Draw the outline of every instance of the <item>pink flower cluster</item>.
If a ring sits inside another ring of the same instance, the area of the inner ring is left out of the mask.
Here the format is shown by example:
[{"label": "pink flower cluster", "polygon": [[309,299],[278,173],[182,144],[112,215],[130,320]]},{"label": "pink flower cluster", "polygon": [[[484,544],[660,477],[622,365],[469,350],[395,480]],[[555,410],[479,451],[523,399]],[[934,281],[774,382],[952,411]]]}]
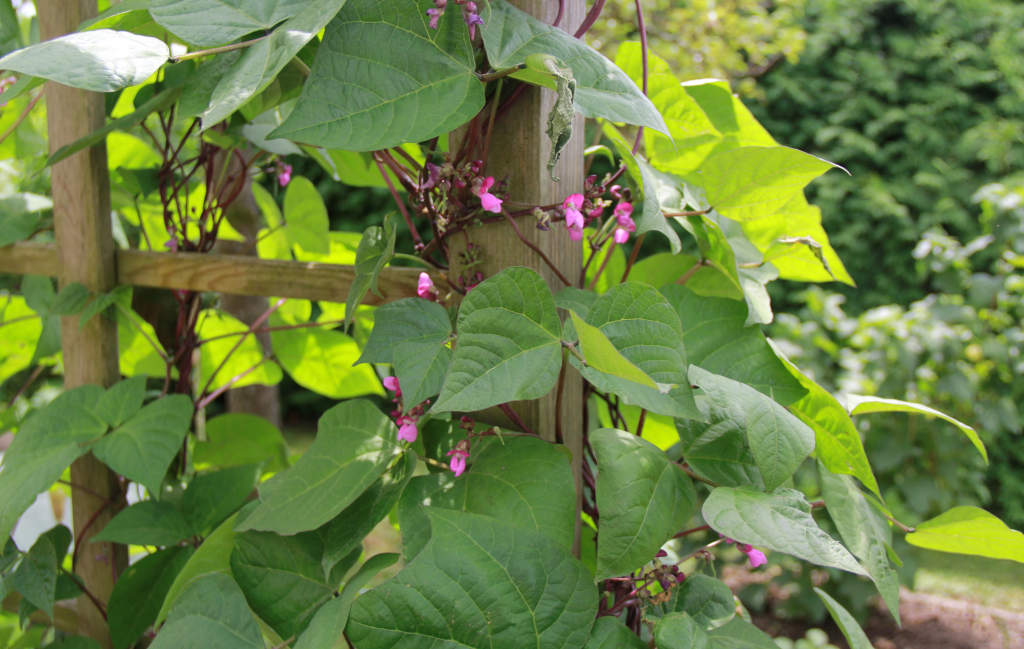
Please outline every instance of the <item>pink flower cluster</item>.
[{"label": "pink flower cluster", "polygon": [[[475,38],[475,27],[478,25],[483,25],[483,21],[478,14],[478,7],[476,3],[471,0],[454,0],[456,4],[461,5],[462,7],[463,18],[469,29],[470,39]],[[429,26],[433,29],[437,29],[439,20],[444,13],[448,4],[447,0],[434,0],[434,7],[426,10],[429,20]]]},{"label": "pink flower cluster", "polygon": [[290,164],[279,164],[277,179],[280,187],[286,187],[290,182],[292,175],[292,167]]},{"label": "pink flower cluster", "polygon": [[[586,200],[583,194],[575,193],[570,195],[563,201],[562,208],[565,214],[565,223],[571,239],[579,242],[583,236],[583,229],[587,221],[599,218],[603,212],[603,207],[607,202],[595,200],[587,211],[585,219],[583,211]],[[617,222],[617,226],[613,234],[613,240],[618,244],[622,244],[628,241],[630,233],[636,232],[636,225],[632,218],[633,207],[631,203],[625,200],[620,200],[613,211],[613,216]]]},{"label": "pink flower cluster", "polygon": [[387,376],[382,381],[385,388],[395,393],[393,401],[398,407],[390,412],[399,428],[397,436],[398,440],[410,443],[415,442],[418,436],[418,429],[417,424],[418,420],[425,410],[425,404],[429,404],[429,400],[412,408],[407,414],[403,414],[400,406],[402,393],[397,377]]},{"label": "pink flower cluster", "polygon": [[469,436],[472,435],[474,427],[474,420],[467,416],[461,416],[459,426],[467,433],[467,438],[459,441],[454,448],[446,454],[450,457],[449,466],[457,478],[466,470],[466,462],[469,457]]},{"label": "pink flower cluster", "polygon": [[437,290],[433,282],[428,273],[422,272],[418,275],[417,294],[420,298],[427,299],[431,301],[436,301]]},{"label": "pink flower cluster", "polygon": [[472,189],[473,194],[479,198],[483,209],[495,213],[501,213],[502,205],[502,201],[489,191],[496,181],[492,175],[485,178],[479,178],[474,183]]}]

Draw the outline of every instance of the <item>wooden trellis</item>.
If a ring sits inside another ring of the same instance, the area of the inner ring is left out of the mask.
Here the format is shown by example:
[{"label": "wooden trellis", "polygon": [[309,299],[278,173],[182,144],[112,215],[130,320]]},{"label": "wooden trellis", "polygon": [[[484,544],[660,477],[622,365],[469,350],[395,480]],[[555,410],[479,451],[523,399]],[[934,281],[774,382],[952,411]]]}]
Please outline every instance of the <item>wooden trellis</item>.
[{"label": "wooden trellis", "polygon": [[[77,281],[96,294],[124,285],[344,302],[355,275],[352,266],[272,260],[233,255],[116,250],[111,233],[109,176],[104,142],[70,157],[52,167],[53,207],[56,244],[20,243],[0,248],[0,273],[51,275],[63,285]],[[488,172],[507,179],[517,204],[551,204],[582,188],[582,119],[555,172],[563,182],[551,182],[546,164],[549,146],[544,130],[554,93],[530,88],[496,130]],[[116,475],[89,453],[71,466],[73,527],[80,550],[74,569],[95,597],[107,602],[118,575],[127,565],[126,547],[108,543],[88,543],[88,537],[100,531],[119,509],[108,502],[119,494]],[[103,315],[81,327],[77,316],[62,319],[62,336],[66,388],[87,384],[110,385],[119,379],[116,323]],[[560,382],[558,391],[524,408],[523,420],[551,441],[558,431],[575,456],[578,493],[582,450],[581,379],[570,371]],[[49,142],[51,153],[102,127],[104,120],[104,96],[51,83],[46,86]],[[554,290],[562,284],[507,224],[497,223],[475,232],[475,239],[486,241],[488,274],[512,265],[532,266],[546,277]],[[46,40],[68,33],[96,14],[96,0],[41,0],[37,3],[41,37]],[[553,261],[567,277],[577,277],[581,266],[580,246],[571,244],[565,231],[539,233],[529,224],[520,230]],[[376,304],[415,295],[419,269],[387,268],[380,274],[379,285],[383,298],[368,294],[365,304]],[[98,607],[83,597],[76,604],[78,632],[109,643],[106,622]],[[548,22],[554,21],[560,4],[538,0],[513,0],[514,5]],[[560,26],[571,32],[583,21],[584,0],[565,0]],[[556,424],[554,415],[560,398],[562,417]]]}]

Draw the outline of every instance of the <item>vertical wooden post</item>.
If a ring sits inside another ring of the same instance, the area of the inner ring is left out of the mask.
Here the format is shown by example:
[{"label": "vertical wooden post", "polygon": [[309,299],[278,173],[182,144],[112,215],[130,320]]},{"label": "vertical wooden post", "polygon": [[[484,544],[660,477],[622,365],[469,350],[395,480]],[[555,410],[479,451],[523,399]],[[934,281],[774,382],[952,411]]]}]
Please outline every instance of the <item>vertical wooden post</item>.
[{"label": "vertical wooden post", "polygon": [[[555,102],[555,92],[533,87],[525,92],[495,126],[486,163],[486,174],[508,181],[509,199],[504,205],[509,211],[562,202],[567,196],[583,190],[583,118],[577,115],[573,125],[573,134],[552,174],[560,181],[553,181],[547,167],[551,144],[546,134],[548,116]],[[570,368],[566,368],[562,383],[560,405],[556,389],[540,400],[515,403],[513,407],[526,423],[544,438],[553,441],[556,435],[556,412],[564,443],[573,453],[577,495],[581,494],[581,472],[583,428],[582,409],[582,379]],[[556,293],[565,285],[538,254],[526,246],[508,223],[493,223],[469,229],[470,241],[483,247],[485,255],[482,271],[488,277],[509,266],[525,266],[537,270]],[[537,230],[534,216],[528,215],[518,221],[520,233],[547,256],[569,281],[576,281],[582,264],[582,243],[571,241],[565,228],[560,224],[552,226],[550,231]],[[558,12],[559,3],[548,0],[511,0],[512,4],[549,24],[553,22]],[[585,0],[564,0],[564,12],[559,27],[571,33],[580,25],[585,14]],[[458,266],[457,255],[452,254],[452,274],[458,277],[462,270]],[[461,237],[453,237],[452,253],[462,244]]]},{"label": "vertical wooden post", "polygon": [[[79,282],[94,292],[110,291],[116,284],[114,248],[112,233],[106,146],[102,142],[59,163],[52,168],[53,212],[61,270],[60,283]],[[105,605],[120,571],[128,564],[126,546],[107,543],[89,543],[89,537],[97,533],[124,504],[116,475],[89,453],[72,464],[71,471],[72,493],[73,524],[77,554],[74,568],[92,597]],[[116,324],[105,316],[97,316],[82,328],[77,317],[64,317],[61,330],[66,388],[87,384],[109,385],[119,378]],[[49,144],[51,153],[104,125],[104,96],[50,82],[46,88]],[[46,40],[75,30],[82,21],[96,15],[96,0],[38,0],[37,5],[41,37]],[[84,595],[76,603],[80,621],[80,632],[109,647],[110,641],[104,612]]]}]

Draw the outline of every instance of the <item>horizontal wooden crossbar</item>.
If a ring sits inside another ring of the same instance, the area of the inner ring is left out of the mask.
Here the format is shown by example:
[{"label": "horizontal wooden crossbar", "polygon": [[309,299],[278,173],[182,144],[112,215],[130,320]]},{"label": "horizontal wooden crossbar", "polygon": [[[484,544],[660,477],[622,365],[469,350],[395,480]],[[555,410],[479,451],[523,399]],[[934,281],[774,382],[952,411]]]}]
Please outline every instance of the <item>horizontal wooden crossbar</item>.
[{"label": "horizontal wooden crossbar", "polygon": [[[249,256],[218,254],[157,252],[133,250],[118,250],[116,254],[118,284],[199,291],[215,291],[240,295],[296,298],[337,302],[345,302],[355,276],[354,267],[346,265],[263,259]],[[60,276],[60,266],[55,244],[18,243],[0,248],[0,272]],[[368,292],[362,303],[373,305],[415,296],[419,270],[411,268],[386,268],[380,273],[378,284],[382,297]]]}]

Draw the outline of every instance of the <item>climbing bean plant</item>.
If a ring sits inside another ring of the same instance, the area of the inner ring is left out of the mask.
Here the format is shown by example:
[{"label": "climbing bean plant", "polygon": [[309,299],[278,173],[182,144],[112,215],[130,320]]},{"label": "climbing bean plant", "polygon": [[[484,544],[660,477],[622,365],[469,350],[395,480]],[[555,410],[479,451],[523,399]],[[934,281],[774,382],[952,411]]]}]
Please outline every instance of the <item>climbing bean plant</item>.
[{"label": "climbing bean plant", "polygon": [[[987,450],[972,427],[896,396],[833,395],[781,355],[759,328],[774,318],[765,285],[774,279],[851,282],[802,189],[837,165],[775,142],[722,81],[683,82],[642,43],[621,43],[614,63],[583,42],[605,3],[596,1],[576,35],[538,20],[502,0],[127,0],[65,37],[14,49],[0,61],[13,75],[5,99],[28,104],[42,79],[111,94],[108,127],[38,163],[42,168],[108,136],[134,151],[112,169],[121,244],[157,251],[210,252],[220,240],[249,239],[262,257],[354,264],[356,277],[346,305],[282,299],[248,327],[224,313],[207,293],[174,291],[161,318],[143,317],[129,286],[103,295],[29,276],[3,301],[3,379],[59,370],[54,320],[64,314],[119,319],[123,381],[108,388],[85,385],[29,409],[20,389],[4,419],[16,432],[0,468],[0,538],[6,538],[37,495],[52,488],[72,461],[90,451],[142,497],[119,513],[95,538],[128,545],[138,553],[103,609],[113,647],[290,647],[425,648],[773,647],[718,576],[720,563],[742,559],[756,570],[772,552],[869,578],[898,618],[893,533],[923,548],[1024,561],[1024,537],[981,509],[959,506],[913,528],[895,519],[884,502],[851,416],[904,410],[947,419],[935,435],[961,433],[984,459]],[[552,171],[579,112],[593,125],[589,159],[603,159],[611,171],[582,178],[581,189],[551,204],[522,206],[515,185],[488,172],[490,134],[531,84],[557,96],[548,120]],[[291,463],[275,426],[249,414],[196,417],[230,387],[280,381],[283,375],[340,402],[321,415],[314,443]],[[1,593],[19,594],[23,620],[89,591],[71,572],[79,544],[59,525],[25,547],[3,546]],[[328,213],[310,180],[294,174],[286,156],[308,156],[342,184],[389,187],[401,214],[356,234],[329,231]],[[484,276],[490,241],[479,233],[493,221],[536,229],[586,251],[581,269],[510,267]],[[558,409],[579,408],[579,431],[536,429],[519,414],[523,402],[560,392],[570,372],[583,376],[585,402],[556,401]],[[421,265],[418,294],[372,309],[359,306],[387,265]],[[32,195],[3,229],[4,244],[45,235],[46,197]],[[363,539],[385,519],[401,530],[402,553],[364,556]],[[818,592],[853,647],[870,646],[843,604]],[[807,465],[817,473],[811,497],[794,487],[793,475]],[[251,197],[259,219],[240,217],[240,197]],[[413,249],[395,251],[400,228],[409,230]],[[584,439],[576,458],[561,441],[574,434]],[[250,334],[270,331],[270,354]]]}]

